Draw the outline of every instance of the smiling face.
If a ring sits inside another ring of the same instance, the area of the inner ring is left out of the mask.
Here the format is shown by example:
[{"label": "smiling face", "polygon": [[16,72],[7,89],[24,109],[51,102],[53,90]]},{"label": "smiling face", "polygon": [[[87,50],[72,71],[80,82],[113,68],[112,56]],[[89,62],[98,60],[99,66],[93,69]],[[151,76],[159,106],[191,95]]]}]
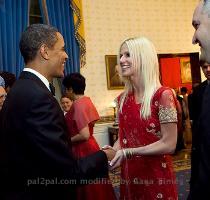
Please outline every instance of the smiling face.
[{"label": "smiling face", "polygon": [[61,100],[61,106],[63,110],[63,111],[68,112],[70,110],[72,103],[72,101],[67,97],[62,97]]},{"label": "smiling face", "polygon": [[210,17],[208,13],[210,11],[204,11],[203,6],[203,2],[200,2],[196,8],[193,15],[192,24],[195,29],[195,32],[192,41],[193,44],[197,44],[198,43],[201,48],[201,59],[207,61],[209,64],[210,62],[210,32],[209,34],[210,28]]},{"label": "smiling face", "polygon": [[129,77],[133,75],[134,73],[134,69],[132,61],[128,47],[126,43],[125,43],[121,46],[120,53],[120,64],[122,77]]},{"label": "smiling face", "polygon": [[58,31],[57,33],[57,41],[53,47],[48,49],[49,57],[48,62],[49,60],[49,68],[50,76],[54,78],[55,77],[59,78],[64,76],[64,69],[65,63],[68,58],[68,56],[66,52],[65,51],[65,45],[63,37]]}]

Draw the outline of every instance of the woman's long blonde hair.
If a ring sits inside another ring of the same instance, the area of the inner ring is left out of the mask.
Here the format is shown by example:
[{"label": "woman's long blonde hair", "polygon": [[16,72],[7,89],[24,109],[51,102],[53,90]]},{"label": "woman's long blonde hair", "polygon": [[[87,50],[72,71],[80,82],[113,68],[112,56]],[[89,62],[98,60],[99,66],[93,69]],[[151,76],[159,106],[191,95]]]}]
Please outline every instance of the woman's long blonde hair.
[{"label": "woman's long blonde hair", "polygon": [[[149,118],[151,115],[151,101],[153,96],[155,92],[160,86],[159,64],[158,63],[157,53],[153,44],[153,43],[146,38],[145,37],[141,37],[139,38],[131,38],[124,41],[121,45],[119,50],[118,61],[119,67],[120,65],[120,53],[122,45],[126,44],[128,48],[132,61],[132,65],[139,78],[139,82],[143,83],[144,90],[144,94],[142,100],[142,104],[140,112],[141,117],[145,119]],[[128,94],[128,93],[133,91],[133,86],[130,77],[122,77],[121,68],[120,68],[119,72],[122,79],[125,84],[125,88],[121,98],[120,101],[120,112],[122,112],[122,110],[123,104]]]}]

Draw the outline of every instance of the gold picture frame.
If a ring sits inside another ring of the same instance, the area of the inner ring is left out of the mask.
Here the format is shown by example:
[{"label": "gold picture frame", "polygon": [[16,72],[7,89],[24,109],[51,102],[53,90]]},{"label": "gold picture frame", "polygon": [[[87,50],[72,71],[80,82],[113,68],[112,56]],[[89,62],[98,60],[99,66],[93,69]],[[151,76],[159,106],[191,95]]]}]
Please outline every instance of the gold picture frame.
[{"label": "gold picture frame", "polygon": [[110,90],[123,89],[124,88],[124,84],[121,80],[118,73],[117,56],[118,55],[105,55],[106,72],[107,76],[107,86],[108,90]]},{"label": "gold picture frame", "polygon": [[180,61],[181,77],[181,83],[192,83],[192,82],[191,68],[190,57],[182,57],[181,59],[180,57]]}]

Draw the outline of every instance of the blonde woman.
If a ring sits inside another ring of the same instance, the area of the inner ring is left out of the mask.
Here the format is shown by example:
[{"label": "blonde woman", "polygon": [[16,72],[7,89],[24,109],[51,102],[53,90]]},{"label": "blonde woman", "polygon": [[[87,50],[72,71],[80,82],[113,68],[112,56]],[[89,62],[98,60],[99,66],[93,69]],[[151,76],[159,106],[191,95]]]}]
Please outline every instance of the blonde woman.
[{"label": "blonde woman", "polygon": [[116,155],[110,163],[111,170],[121,165],[121,176],[120,199],[132,200],[139,199],[145,200],[160,199],[168,199],[173,200],[177,199],[176,182],[172,167],[172,162],[169,154],[173,153],[176,147],[177,129],[177,116],[175,102],[175,98],[171,89],[166,87],[161,86],[159,78],[159,70],[157,54],[153,45],[147,38],[132,38],[124,41],[120,47],[118,60],[120,68],[119,72],[125,84],[125,91],[118,97],[119,111],[119,138],[113,147],[116,151]]}]

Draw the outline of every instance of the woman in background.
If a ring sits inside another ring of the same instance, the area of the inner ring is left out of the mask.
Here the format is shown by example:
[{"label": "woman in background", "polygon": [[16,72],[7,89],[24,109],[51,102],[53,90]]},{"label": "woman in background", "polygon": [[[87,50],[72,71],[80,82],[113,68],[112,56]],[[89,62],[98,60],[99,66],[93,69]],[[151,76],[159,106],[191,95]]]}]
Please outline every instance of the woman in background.
[{"label": "woman in background", "polygon": [[176,146],[177,130],[177,116],[175,104],[175,98],[170,88],[161,86],[159,78],[159,70],[157,54],[153,45],[147,38],[132,38],[124,41],[120,47],[118,60],[120,67],[120,74],[125,84],[125,91],[118,97],[119,111],[119,137],[113,147],[117,152],[110,164],[112,170],[121,165],[121,174],[120,199],[132,200],[139,199],[143,200],[164,199],[177,200],[176,182],[172,166],[172,161],[170,156],[174,151]]},{"label": "woman in background", "polygon": [[63,94],[61,97],[60,101],[61,107],[64,113],[64,115],[69,111],[73,102],[72,101],[66,94]]},{"label": "woman in background", "polygon": [[[89,97],[84,96],[85,86],[86,88],[85,78],[79,73],[72,73],[64,78],[63,85],[65,86],[67,95],[73,100],[73,104],[68,112],[65,116],[67,124],[69,135],[72,143],[72,147],[73,155],[77,158],[81,158],[87,156],[100,150],[99,146],[93,136],[93,129],[95,122],[99,119],[99,115],[94,105]],[[115,199],[115,195],[109,178],[101,180],[97,179],[91,184],[86,185],[78,187],[77,194],[77,200],[89,200],[96,199],[103,200],[107,199],[111,200]]]}]

